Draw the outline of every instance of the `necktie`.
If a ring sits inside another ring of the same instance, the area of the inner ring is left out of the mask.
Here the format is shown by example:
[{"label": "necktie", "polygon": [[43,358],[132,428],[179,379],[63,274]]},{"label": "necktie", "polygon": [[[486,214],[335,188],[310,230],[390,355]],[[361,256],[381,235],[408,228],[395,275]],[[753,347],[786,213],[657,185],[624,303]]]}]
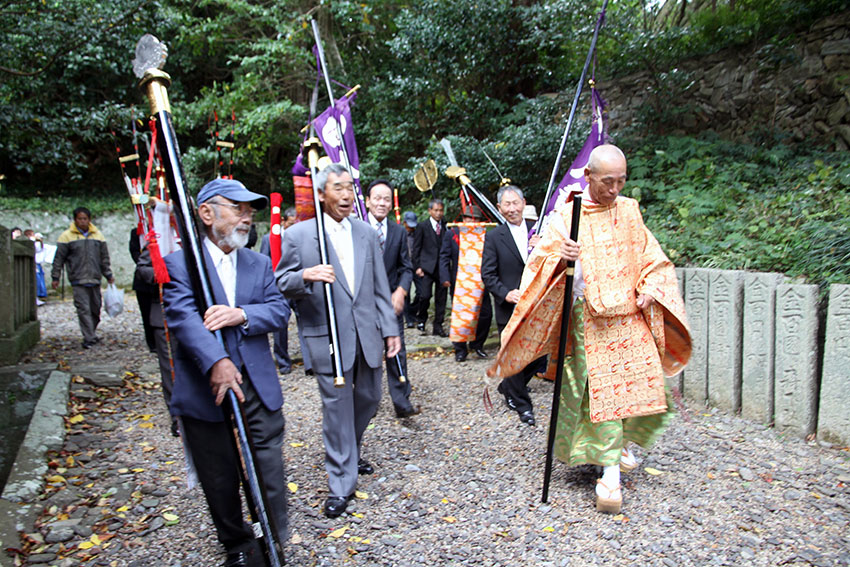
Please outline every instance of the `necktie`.
[{"label": "necktie", "polygon": [[383,230],[383,224],[379,222],[380,223],[376,223],[376,227],[378,232],[379,238],[379,242],[381,251],[383,252],[384,248],[385,240],[385,236]]},{"label": "necktie", "polygon": [[436,226],[435,231],[437,236],[439,237],[441,232],[441,226],[439,222],[435,224],[437,225]]},{"label": "necktie", "polygon": [[235,283],[233,275],[233,267],[231,255],[224,255],[221,259],[218,270],[220,279],[226,295],[229,305],[232,306],[235,304]]}]

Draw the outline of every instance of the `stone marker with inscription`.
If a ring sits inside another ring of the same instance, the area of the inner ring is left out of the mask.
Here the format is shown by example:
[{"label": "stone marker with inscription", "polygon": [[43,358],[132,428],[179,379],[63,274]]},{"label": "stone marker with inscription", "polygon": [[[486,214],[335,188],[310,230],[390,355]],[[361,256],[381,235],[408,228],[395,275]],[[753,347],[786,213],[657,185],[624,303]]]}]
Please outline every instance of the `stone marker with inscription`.
[{"label": "stone marker with inscription", "polygon": [[817,340],[818,330],[818,285],[780,284],[777,288],[776,299],[775,388],[775,426],[777,430],[790,432],[803,437],[814,432],[816,425],[816,410],[818,390],[817,377],[818,344]]},{"label": "stone marker with inscription", "polygon": [[727,411],[735,412],[740,409],[741,391],[741,364],[742,342],[743,271],[709,270],[709,319],[710,323],[708,333],[708,397],[709,403]]},{"label": "stone marker with inscription", "polygon": [[850,444],[850,390],[848,382],[850,375],[850,285],[833,284],[830,288],[826,325],[826,329],[818,419],[818,438],[824,441],[844,445]]},{"label": "stone marker with inscription", "polygon": [[708,276],[709,270],[698,268],[686,268],[685,273],[685,306],[692,337],[692,354],[688,365],[683,373],[683,395],[691,400],[704,405],[707,395],[707,359],[709,315],[708,310],[708,297],[709,285]]},{"label": "stone marker with inscription", "polygon": [[741,410],[743,417],[765,424],[772,423],[774,406],[774,347],[776,286],[783,282],[783,275],[774,273],[745,273],[744,278],[744,298],[742,362]]}]

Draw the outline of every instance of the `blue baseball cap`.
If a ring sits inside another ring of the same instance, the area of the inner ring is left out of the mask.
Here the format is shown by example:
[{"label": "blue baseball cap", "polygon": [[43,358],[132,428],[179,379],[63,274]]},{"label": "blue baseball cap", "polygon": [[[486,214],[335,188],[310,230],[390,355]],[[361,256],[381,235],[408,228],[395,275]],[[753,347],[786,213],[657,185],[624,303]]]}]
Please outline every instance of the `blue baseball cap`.
[{"label": "blue baseball cap", "polygon": [[411,228],[415,228],[418,224],[418,220],[416,214],[412,211],[406,211],[403,215],[403,220],[406,225]]},{"label": "blue baseball cap", "polygon": [[256,210],[264,209],[268,203],[267,197],[250,191],[240,182],[236,180],[223,178],[217,178],[203,186],[196,198],[198,206],[215,196],[221,196],[237,203],[244,202],[248,203]]}]

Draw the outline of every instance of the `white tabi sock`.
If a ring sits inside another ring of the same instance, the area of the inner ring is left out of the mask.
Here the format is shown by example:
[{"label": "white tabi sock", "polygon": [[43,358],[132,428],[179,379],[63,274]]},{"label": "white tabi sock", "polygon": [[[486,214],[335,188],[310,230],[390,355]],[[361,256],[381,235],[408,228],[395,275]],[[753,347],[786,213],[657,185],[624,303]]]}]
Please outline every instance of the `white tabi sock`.
[{"label": "white tabi sock", "polygon": [[598,494],[603,497],[606,498],[610,497],[609,491],[615,490],[620,485],[620,472],[619,463],[617,464],[603,467],[603,474],[601,479],[605,486],[604,487],[600,484],[597,484],[596,489]]}]

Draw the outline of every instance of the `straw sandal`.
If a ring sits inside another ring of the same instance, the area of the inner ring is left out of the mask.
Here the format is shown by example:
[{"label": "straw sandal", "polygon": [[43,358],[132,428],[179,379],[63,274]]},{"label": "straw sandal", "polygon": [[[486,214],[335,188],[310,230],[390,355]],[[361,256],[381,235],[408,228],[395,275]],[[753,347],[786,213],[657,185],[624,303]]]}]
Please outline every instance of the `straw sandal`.
[{"label": "straw sandal", "polygon": [[622,473],[628,473],[632,471],[637,468],[639,463],[636,457],[632,453],[629,449],[624,447],[622,450],[620,460],[619,466]]},{"label": "straw sandal", "polygon": [[[612,490],[608,485],[604,483],[602,479],[598,479],[597,484],[596,493],[597,497],[596,504],[597,511],[614,514],[620,513],[622,502],[622,492],[619,484]],[[602,486],[602,492],[608,493],[606,498],[600,492],[599,487]]]}]

